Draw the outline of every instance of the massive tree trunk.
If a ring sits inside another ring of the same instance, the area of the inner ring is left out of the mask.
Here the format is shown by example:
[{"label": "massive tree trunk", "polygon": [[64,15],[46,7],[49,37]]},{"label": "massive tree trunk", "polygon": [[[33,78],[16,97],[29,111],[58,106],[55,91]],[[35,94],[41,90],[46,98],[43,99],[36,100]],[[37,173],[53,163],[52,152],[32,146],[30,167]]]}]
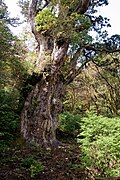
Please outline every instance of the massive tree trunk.
[{"label": "massive tree trunk", "polygon": [[62,47],[58,48],[58,46],[54,47],[54,49],[51,55],[49,54],[54,62],[49,65],[44,63],[46,63],[46,61],[44,56],[44,52],[40,52],[38,57],[42,59],[39,63],[40,68],[42,75],[41,79],[36,84],[28,95],[28,96],[25,101],[24,107],[22,111],[21,118],[21,131],[23,136],[26,140],[27,142],[32,143],[39,144],[47,146],[57,146],[59,142],[56,139],[56,129],[58,125],[58,117],[60,113],[62,110],[62,101],[64,93],[64,84],[61,72],[61,68],[65,61],[68,47],[69,46],[65,43]]},{"label": "massive tree trunk", "polygon": [[48,77],[49,81],[46,80],[48,79],[43,79],[35,85],[35,86],[31,92],[28,96],[25,102],[21,117],[22,117],[21,131],[22,131],[23,136],[28,142],[38,144],[49,146],[50,145],[57,145],[56,134],[55,134],[58,123],[58,116],[62,109],[62,99],[64,91],[64,87],[59,75],[58,74],[55,78],[51,76],[52,77]]},{"label": "massive tree trunk", "polygon": [[66,59],[66,56],[68,48],[68,44],[65,42],[60,46],[59,47],[59,43],[53,43],[53,48],[51,51],[51,46],[49,46],[49,39],[43,36],[39,35],[40,41],[39,58],[38,56],[37,65],[38,67],[41,75],[41,79],[36,84],[28,95],[28,96],[25,101],[24,107],[22,111],[21,118],[21,131],[23,136],[26,140],[27,142],[31,143],[40,144],[44,146],[57,146],[60,144],[59,143],[56,139],[56,129],[58,125],[58,121],[59,115],[62,110],[62,101],[64,93],[64,84],[61,72],[61,69]]},{"label": "massive tree trunk", "polygon": [[[21,116],[21,132],[23,136],[27,142],[32,143],[39,144],[47,146],[56,146],[59,144],[56,138],[56,129],[58,125],[58,119],[59,115],[62,110],[62,98],[63,100],[65,82],[62,73],[62,69],[64,65],[66,58],[67,53],[69,46],[69,39],[55,37],[50,35],[51,30],[44,33],[36,31],[35,19],[38,9],[37,5],[41,2],[41,7],[48,5],[49,1],[43,1],[34,0],[30,0],[29,9],[29,19],[32,31],[38,43],[39,51],[39,56],[36,62],[38,68],[41,75],[41,79],[37,82],[31,91],[28,95],[25,101]],[[74,68],[72,75],[68,73],[68,77],[66,79],[66,83],[72,81],[77,74],[77,72]],[[86,8],[83,2],[83,9],[78,9],[79,14],[84,12],[88,6],[89,0],[86,0]],[[57,11],[55,16],[58,17],[60,12],[59,8],[59,4],[56,4]],[[77,63],[77,59],[79,52],[76,52],[75,57],[71,59],[71,65],[74,58]],[[78,73],[81,70],[79,69]]]}]

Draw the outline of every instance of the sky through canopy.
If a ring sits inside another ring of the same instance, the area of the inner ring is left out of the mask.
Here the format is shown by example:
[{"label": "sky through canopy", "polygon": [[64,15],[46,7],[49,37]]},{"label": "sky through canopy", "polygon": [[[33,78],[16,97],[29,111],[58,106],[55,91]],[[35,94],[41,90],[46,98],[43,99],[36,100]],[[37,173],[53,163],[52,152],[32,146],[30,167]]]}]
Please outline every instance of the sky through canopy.
[{"label": "sky through canopy", "polygon": [[[120,0],[109,0],[109,5],[107,6],[105,6],[101,8],[100,7],[98,13],[101,15],[110,19],[111,28],[108,28],[107,30],[110,36],[114,34],[120,34],[120,20],[119,22],[120,14]],[[12,17],[16,17],[17,16],[21,18],[22,20],[23,18],[20,13],[20,8],[17,4],[18,0],[5,0],[5,4],[6,3],[8,7],[8,11],[9,11]],[[20,25],[22,26],[19,26],[15,28],[11,28],[11,29],[14,33],[18,35],[22,30],[22,29],[24,26],[25,25]]]}]

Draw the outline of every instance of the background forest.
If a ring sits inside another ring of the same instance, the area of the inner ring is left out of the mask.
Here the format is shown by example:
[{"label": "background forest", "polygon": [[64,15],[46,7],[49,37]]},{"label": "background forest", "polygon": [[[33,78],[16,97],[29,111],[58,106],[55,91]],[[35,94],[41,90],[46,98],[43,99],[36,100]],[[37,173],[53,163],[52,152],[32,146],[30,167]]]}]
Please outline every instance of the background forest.
[{"label": "background forest", "polygon": [[[104,179],[108,177],[111,179],[119,179],[120,175],[120,92],[120,56],[119,52],[107,53],[99,53],[97,56],[97,61],[95,60],[86,63],[80,72],[69,85],[68,84],[65,90],[62,111],[59,117],[59,125],[57,129],[57,137],[64,143],[70,145],[58,150],[48,148],[45,152],[43,148],[36,145],[27,145],[20,134],[20,117],[24,102],[27,95],[38,80],[38,74],[39,68],[36,64],[37,52],[36,42],[30,30],[27,30],[19,37],[14,36],[10,30],[10,26],[17,26],[20,21],[16,18],[10,18],[6,5],[3,0],[0,0],[0,141],[0,154],[2,158],[0,164],[1,170],[0,175],[0,179],[29,179],[59,179],[63,180],[66,179]],[[114,35],[107,45],[110,48],[116,49],[119,43],[120,39],[119,35]],[[70,58],[68,54],[66,64],[62,70],[63,75],[65,75],[69,68],[68,63]],[[28,48],[27,41],[32,42]]]}]

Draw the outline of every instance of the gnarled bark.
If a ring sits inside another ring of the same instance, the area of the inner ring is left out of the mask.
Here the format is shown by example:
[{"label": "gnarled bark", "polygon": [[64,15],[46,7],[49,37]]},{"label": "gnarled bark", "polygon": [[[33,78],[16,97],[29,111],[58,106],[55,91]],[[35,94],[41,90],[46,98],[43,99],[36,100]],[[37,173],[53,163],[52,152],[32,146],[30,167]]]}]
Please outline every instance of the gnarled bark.
[{"label": "gnarled bark", "polygon": [[[50,145],[54,146],[58,145],[58,143],[56,139],[56,129],[58,125],[58,118],[59,114],[62,110],[62,100],[64,92],[64,86],[63,79],[60,77],[62,76],[60,72],[61,68],[63,65],[65,61],[68,48],[67,42],[60,47],[56,46],[54,46],[53,52],[50,54],[52,61],[50,65],[49,69],[47,69],[47,64],[44,54],[44,48],[40,51],[40,59],[41,57],[40,65],[44,68],[40,71],[44,74],[43,75],[42,79],[38,82],[36,84],[28,95],[28,96],[25,101],[24,107],[22,111],[21,118],[21,132],[23,136],[28,142],[38,144],[42,144],[46,146],[50,146]],[[47,49],[46,47],[45,51],[46,53]],[[46,73],[45,71],[46,68]],[[44,47],[44,43],[43,46]]]},{"label": "gnarled bark", "polygon": [[58,116],[62,109],[62,100],[64,89],[63,82],[61,81],[59,76],[58,75],[55,79],[51,77],[50,78],[49,82],[43,79],[42,78],[41,82],[38,82],[34,88],[28,96],[25,102],[21,117],[22,119],[21,127],[21,131],[23,136],[28,142],[32,143],[45,145],[47,146],[52,145],[56,145],[57,141],[56,138],[56,134],[55,134],[58,123]]}]

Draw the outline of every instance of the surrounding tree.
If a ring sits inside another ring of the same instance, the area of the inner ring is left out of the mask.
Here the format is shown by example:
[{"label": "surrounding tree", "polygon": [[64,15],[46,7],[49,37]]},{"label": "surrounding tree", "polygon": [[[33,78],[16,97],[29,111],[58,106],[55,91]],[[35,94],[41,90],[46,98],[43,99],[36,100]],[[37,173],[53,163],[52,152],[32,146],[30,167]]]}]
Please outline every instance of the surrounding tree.
[{"label": "surrounding tree", "polygon": [[[8,27],[8,16],[7,7],[3,1],[0,1],[0,28],[0,40],[1,38],[0,45],[0,65],[1,69],[0,74],[0,81],[1,87],[5,82],[5,78],[6,80],[5,75],[6,77],[5,68],[7,72],[8,68],[6,68],[6,59],[10,58],[11,53],[10,46],[11,48],[11,44],[14,39],[14,38],[11,33],[9,28]],[[8,77],[9,79],[9,75],[8,73]]]},{"label": "surrounding tree", "polygon": [[18,113],[19,101],[19,90],[23,81],[23,76],[24,78],[26,73],[27,75],[27,71],[25,65],[23,68],[23,60],[25,56],[26,50],[26,46],[24,45],[26,44],[21,41],[15,36],[14,36],[10,30],[10,25],[15,25],[16,23],[16,19],[13,19],[9,17],[9,13],[8,12],[7,7],[3,0],[0,0],[0,153],[4,154],[6,150],[9,150],[8,146],[15,137],[17,133],[16,133],[18,129],[18,125],[20,120]]},{"label": "surrounding tree", "polygon": [[120,81],[120,60],[119,53],[112,53],[114,54],[109,54],[103,58],[105,59],[100,61],[105,61],[105,60],[109,61],[109,64],[103,66],[99,66],[99,65],[92,62],[90,62],[81,74],[76,78],[74,80],[67,88],[66,90],[66,94],[64,102],[64,109],[65,111],[69,111],[75,113],[86,113],[86,111],[94,111],[98,114],[106,115],[110,115],[114,114],[115,115],[119,115],[120,111],[119,101],[120,95],[120,87],[119,89]]},{"label": "surrounding tree", "polygon": [[15,20],[18,20],[14,18],[10,18],[9,15],[6,4],[5,4],[3,0],[0,0],[0,40],[0,80],[0,89],[4,89],[4,87],[9,87],[13,89],[16,85],[17,87],[19,83],[22,79],[22,76],[24,73],[25,68],[23,66],[21,62],[22,62],[25,57],[25,54],[27,51],[26,47],[24,42],[20,41],[17,37],[13,35],[10,29],[10,25],[14,26],[18,24],[18,21]]},{"label": "surrounding tree", "polygon": [[90,80],[89,87],[89,89],[91,92],[92,103],[91,104],[96,106],[95,109],[97,110],[97,114],[106,114],[111,115],[109,114],[119,115],[120,106],[119,105],[120,91],[119,87],[120,81],[119,75],[120,67],[120,59],[119,54],[113,54],[112,57],[109,55],[105,58],[108,59],[112,59],[108,66],[99,67],[95,65],[90,67],[95,74],[96,71],[96,76],[89,76]]},{"label": "surrounding tree", "polygon": [[[57,141],[56,136],[56,129],[58,125],[58,120],[59,114],[63,109],[62,103],[66,86],[73,81],[76,76],[82,72],[85,68],[89,61],[93,61],[99,64],[106,63],[105,61],[101,62],[99,57],[104,55],[107,53],[112,53],[115,51],[119,51],[119,36],[113,36],[108,40],[106,31],[102,31],[102,27],[110,26],[107,18],[103,18],[102,16],[96,16],[95,14],[97,11],[97,7],[108,4],[108,0],[92,0],[94,1],[86,0],[75,0],[71,2],[70,0],[39,0],[33,0],[29,1],[25,0],[26,1],[19,1],[19,3],[30,24],[33,33],[38,44],[37,49],[38,54],[37,56],[36,65],[38,69],[38,74],[34,83],[32,83],[32,89],[28,92],[21,115],[21,132],[26,141],[30,143],[40,144],[46,146],[57,146],[61,143]],[[99,34],[95,41],[90,34],[90,31],[95,31]]]}]

